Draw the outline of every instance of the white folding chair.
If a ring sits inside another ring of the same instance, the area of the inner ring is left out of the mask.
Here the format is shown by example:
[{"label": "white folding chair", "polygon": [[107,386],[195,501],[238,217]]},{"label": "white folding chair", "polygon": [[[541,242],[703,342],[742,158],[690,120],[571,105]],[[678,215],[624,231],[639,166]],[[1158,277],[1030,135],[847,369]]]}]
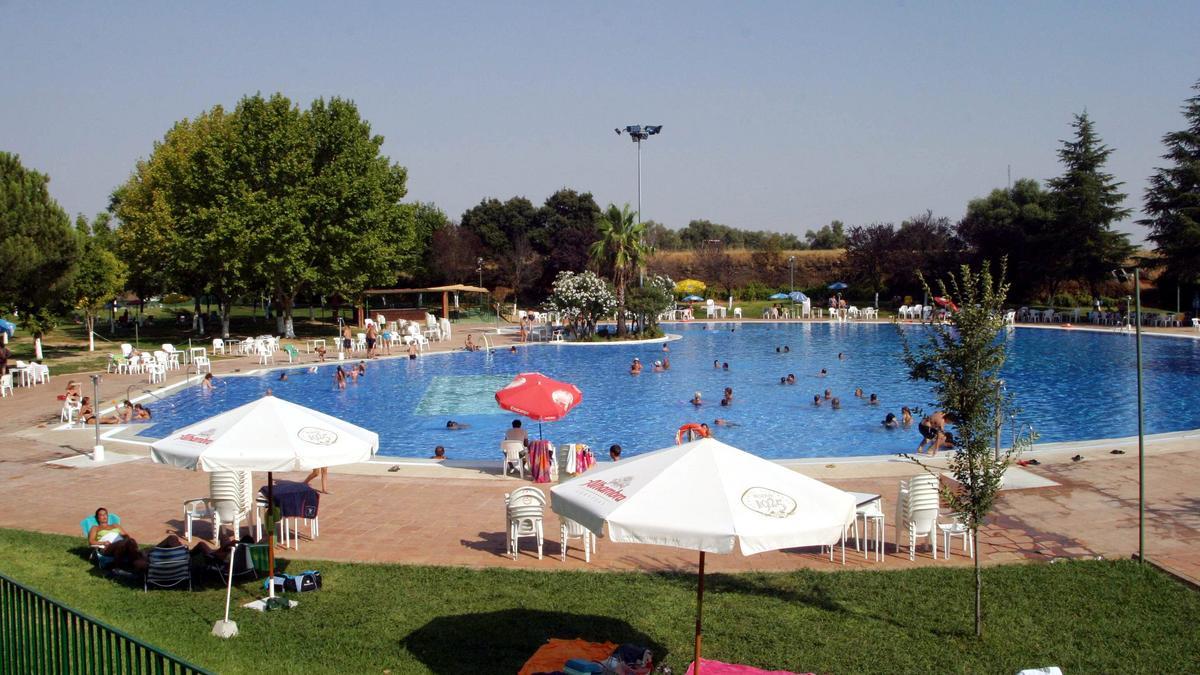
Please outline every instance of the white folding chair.
[{"label": "white folding chair", "polygon": [[575,521],[562,517],[560,530],[561,540],[561,562],[566,560],[569,539],[578,539],[582,541],[585,562],[590,563],[590,555],[596,548],[596,539],[595,534]]},{"label": "white folding chair", "polygon": [[502,466],[502,475],[507,477],[510,467],[515,468],[523,480],[524,476],[524,463],[521,454],[524,449],[523,443],[518,440],[505,440],[500,442],[500,448],[504,455]]},{"label": "white folding chair", "polygon": [[505,495],[505,501],[507,524],[507,550],[514,560],[518,557],[519,538],[524,537],[534,537],[537,545],[538,560],[543,556],[543,516],[546,497],[539,489],[526,486]]}]

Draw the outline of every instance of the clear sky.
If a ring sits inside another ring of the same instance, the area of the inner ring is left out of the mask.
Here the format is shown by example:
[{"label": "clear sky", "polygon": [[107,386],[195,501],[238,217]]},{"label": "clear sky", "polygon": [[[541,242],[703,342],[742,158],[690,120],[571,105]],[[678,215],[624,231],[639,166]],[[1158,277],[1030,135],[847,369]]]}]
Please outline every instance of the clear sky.
[{"label": "clear sky", "polygon": [[[695,217],[741,227],[800,233],[838,218],[850,225],[901,220],[929,209],[957,220],[969,199],[1005,185],[1008,165],[1014,176],[1044,179],[1060,173],[1055,151],[1070,132],[1071,114],[1088,109],[1104,141],[1115,149],[1108,169],[1127,184],[1128,206],[1139,208],[1146,178],[1160,161],[1162,134],[1184,126],[1178,109],[1200,74],[1200,2],[1109,3],[1105,2],[887,3],[728,2],[236,3],[16,3],[0,0],[0,149],[20,154],[25,165],[50,174],[52,195],[71,213],[94,214],[173,123],[220,103],[231,108],[244,94],[281,92],[303,106],[318,96],[350,98],[386,141],[385,153],[409,169],[409,199],[434,202],[454,218],[485,197],[526,196],[536,204],[562,186],[593,192],[599,204],[636,202],[636,147],[612,128],[632,124],[663,124],[663,132],[643,146],[643,216],[679,228]],[[1131,221],[1121,228],[1142,235]]]}]

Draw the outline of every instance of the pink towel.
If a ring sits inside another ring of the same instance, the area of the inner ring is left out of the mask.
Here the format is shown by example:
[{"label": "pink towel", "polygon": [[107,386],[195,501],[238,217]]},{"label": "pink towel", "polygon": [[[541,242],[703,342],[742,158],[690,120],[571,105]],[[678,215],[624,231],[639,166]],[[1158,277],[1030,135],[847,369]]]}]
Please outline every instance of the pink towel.
[{"label": "pink towel", "polygon": [[[701,658],[701,675],[801,675],[790,671],[775,670],[769,671],[743,665],[731,664]],[[688,668],[686,675],[693,675],[694,662]],[[811,672],[804,675],[813,675]]]},{"label": "pink towel", "polygon": [[547,483],[551,481],[551,467],[553,448],[552,444],[546,440],[537,440],[530,443],[528,450],[528,455],[532,479],[534,483]]}]

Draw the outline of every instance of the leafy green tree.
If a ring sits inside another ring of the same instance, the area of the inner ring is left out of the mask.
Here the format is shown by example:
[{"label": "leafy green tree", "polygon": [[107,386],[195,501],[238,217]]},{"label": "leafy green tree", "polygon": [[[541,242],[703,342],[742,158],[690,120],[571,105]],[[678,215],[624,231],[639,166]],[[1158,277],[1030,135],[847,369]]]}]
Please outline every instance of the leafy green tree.
[{"label": "leafy green tree", "polygon": [[674,306],[674,281],[669,277],[661,275],[646,276],[645,282],[642,286],[629,288],[627,292],[626,303],[629,313],[636,319],[642,333],[657,334],[658,316]]},{"label": "leafy green tree", "polygon": [[684,245],[678,232],[669,228],[662,224],[652,220],[644,221],[646,232],[646,244],[658,251],[670,251],[683,249]]},{"label": "leafy green tree", "polygon": [[627,331],[626,312],[626,290],[634,273],[643,268],[650,252],[644,241],[644,224],[634,222],[635,214],[627,204],[619,208],[611,203],[598,221],[598,237],[589,250],[592,259],[602,270],[610,271],[616,292],[618,307],[617,322],[618,336],[625,336]]},{"label": "leafy green tree", "polygon": [[1062,141],[1058,156],[1064,167],[1064,174],[1047,182],[1052,194],[1055,214],[1053,237],[1041,243],[1062,256],[1065,270],[1070,278],[1082,280],[1097,294],[1097,285],[1107,280],[1112,269],[1121,266],[1134,250],[1126,235],[1113,231],[1112,224],[1128,216],[1131,210],[1121,207],[1126,195],[1118,191],[1122,184],[1102,169],[1113,150],[1102,143],[1089,116],[1085,112],[1075,116],[1072,126],[1075,130],[1075,139]]},{"label": "leafy green tree", "polygon": [[843,223],[836,220],[814,232],[810,230],[806,232],[805,238],[809,248],[821,250],[827,250],[844,248],[846,244],[846,237]]},{"label": "leafy green tree", "polygon": [[36,358],[41,359],[41,338],[53,325],[53,314],[69,300],[81,248],[78,235],[72,228],[67,214],[50,195],[48,189],[49,178],[39,172],[25,168],[16,154],[0,152],[0,277],[0,304],[16,309],[22,322],[35,338]]},{"label": "leafy green tree", "polygon": [[[1168,151],[1161,157],[1170,163],[1168,167],[1157,168],[1145,193],[1144,201],[1147,218],[1137,221],[1150,229],[1149,237],[1165,265],[1165,269],[1159,281],[1160,286],[1173,280],[1178,285],[1200,286],[1200,93],[1185,101],[1183,111],[1187,124],[1185,129],[1166,134],[1162,140]],[[1200,92],[1200,80],[1192,88]]]},{"label": "leafy green tree", "polygon": [[414,211],[401,202],[407,192],[407,170],[382,154],[383,136],[372,134],[370,124],[362,118],[353,102],[334,98],[314,101],[306,115],[315,147],[311,173],[306,180],[307,205],[305,217],[307,235],[318,244],[312,267],[319,271],[318,290],[357,300],[370,286],[394,284],[402,271],[416,269],[420,243],[413,219]]},{"label": "leafy green tree", "polygon": [[931,278],[939,278],[951,272],[962,261],[962,242],[956,237],[953,225],[947,217],[935,217],[931,210],[905,220],[896,231],[895,241],[896,249],[890,259],[891,291],[919,292],[924,285],[917,276],[918,271]]},{"label": "leafy green tree", "polygon": [[888,286],[896,255],[896,232],[893,224],[874,224],[869,226],[855,226],[850,229],[846,241],[846,261],[850,276],[859,284],[872,292],[883,292]]},{"label": "leafy green tree", "polygon": [[106,245],[106,239],[111,233],[107,224],[107,217],[99,217],[90,225],[84,216],[78,215],[76,222],[76,229],[82,242],[82,250],[72,288],[72,296],[74,307],[83,313],[89,342],[89,351],[94,351],[94,333],[96,319],[110,301],[114,300],[125,288],[127,268]]},{"label": "leafy green tree", "polygon": [[433,259],[433,251],[434,233],[450,224],[446,214],[432,202],[417,202],[419,203],[406,204],[404,208],[409,212],[413,228],[412,239],[412,262],[408,268],[401,270],[400,276],[413,280],[429,280],[431,276],[430,263]]},{"label": "leafy green tree", "polygon": [[[482,250],[478,235],[451,222],[448,222],[433,232],[430,256],[430,279],[440,283],[479,283],[477,273],[480,256]],[[496,262],[484,260],[483,265]]]},{"label": "leafy green tree", "polygon": [[[1001,486],[1004,473],[1018,454],[1033,441],[1029,437],[1017,438],[1009,449],[994,448],[993,443],[1002,422],[1001,409],[1011,412],[1013,400],[1000,394],[1000,374],[1006,359],[1003,316],[1008,288],[1003,261],[998,278],[994,279],[986,265],[977,272],[963,264],[960,273],[938,281],[938,292],[934,294],[921,276],[927,294],[952,298],[960,308],[951,314],[949,323],[931,323],[915,336],[898,326],[903,341],[904,359],[911,379],[931,382],[939,407],[955,426],[955,452],[948,463],[957,487],[943,489],[943,499],[969,530],[975,549],[979,551],[979,528],[985,524]],[[975,634],[981,638],[983,628],[981,556],[975,555]],[[915,457],[909,458],[936,476],[941,469],[931,468]]]},{"label": "leafy green tree", "polygon": [[967,248],[972,264],[978,266],[989,260],[1007,259],[1012,281],[1011,297],[1021,300],[1031,299],[1041,283],[1057,267],[1053,260],[1062,254],[1046,242],[1053,237],[1054,211],[1052,196],[1034,179],[1019,179],[1009,188],[996,188],[988,196],[970,200],[966,214],[957,227],[957,234]]},{"label": "leafy green tree", "polygon": [[478,236],[485,250],[498,258],[510,253],[514,244],[522,237],[530,238],[536,228],[538,217],[537,210],[529,200],[523,197],[514,197],[504,202],[494,198],[483,199],[479,204],[464,212],[460,220],[460,225]]},{"label": "leafy green tree", "polygon": [[539,288],[549,288],[560,271],[566,270],[577,271],[585,269],[589,262],[589,249],[598,237],[597,225],[601,212],[593,197],[590,193],[564,188],[552,194],[538,210],[531,242],[542,259],[542,276]]},{"label": "leafy green tree", "polygon": [[249,263],[249,235],[234,206],[244,199],[228,168],[227,156],[233,143],[233,118],[218,105],[193,119],[177,122],[155,146],[150,157],[138,162],[132,175],[112,192],[110,210],[120,222],[115,235],[118,257],[128,265],[128,284],[141,297],[167,291],[183,291],[195,297],[199,309],[199,297],[206,289],[217,296],[227,331],[230,303],[247,286],[245,269]]}]

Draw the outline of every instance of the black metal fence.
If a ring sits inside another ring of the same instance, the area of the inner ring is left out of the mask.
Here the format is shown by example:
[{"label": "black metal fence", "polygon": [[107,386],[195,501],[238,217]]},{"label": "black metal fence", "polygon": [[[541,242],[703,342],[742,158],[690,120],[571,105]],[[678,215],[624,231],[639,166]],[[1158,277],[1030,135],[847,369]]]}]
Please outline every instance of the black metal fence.
[{"label": "black metal fence", "polygon": [[56,602],[0,573],[0,673],[69,673],[182,675],[205,674],[209,672],[183,661],[98,620]]}]

